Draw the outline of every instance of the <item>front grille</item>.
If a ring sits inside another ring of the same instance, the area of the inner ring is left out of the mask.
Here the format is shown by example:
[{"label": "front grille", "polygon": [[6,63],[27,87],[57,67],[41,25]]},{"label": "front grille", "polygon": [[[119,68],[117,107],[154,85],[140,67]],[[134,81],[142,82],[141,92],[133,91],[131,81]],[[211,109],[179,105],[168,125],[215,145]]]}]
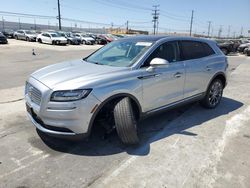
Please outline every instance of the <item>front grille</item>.
[{"label": "front grille", "polygon": [[32,102],[33,102],[38,105],[42,104],[41,103],[41,99],[42,95],[40,91],[29,83],[27,81],[25,89],[25,94],[27,94]]}]

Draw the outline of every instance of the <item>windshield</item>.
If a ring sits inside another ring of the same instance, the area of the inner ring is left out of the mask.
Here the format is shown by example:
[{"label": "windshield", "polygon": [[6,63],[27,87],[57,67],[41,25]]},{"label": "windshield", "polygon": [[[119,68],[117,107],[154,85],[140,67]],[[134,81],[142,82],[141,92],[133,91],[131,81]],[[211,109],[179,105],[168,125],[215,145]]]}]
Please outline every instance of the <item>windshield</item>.
[{"label": "windshield", "polygon": [[130,66],[136,62],[149,48],[152,44],[152,42],[142,42],[122,41],[116,41],[118,42],[114,42],[110,43],[99,50],[90,56],[86,59],[85,59],[87,62],[105,65],[120,67],[126,67]]},{"label": "windshield", "polygon": [[53,37],[60,37],[58,35],[53,33],[53,34],[50,35]]},{"label": "windshield", "polygon": [[25,31],[27,35],[28,34],[37,34],[35,32],[29,31]]}]

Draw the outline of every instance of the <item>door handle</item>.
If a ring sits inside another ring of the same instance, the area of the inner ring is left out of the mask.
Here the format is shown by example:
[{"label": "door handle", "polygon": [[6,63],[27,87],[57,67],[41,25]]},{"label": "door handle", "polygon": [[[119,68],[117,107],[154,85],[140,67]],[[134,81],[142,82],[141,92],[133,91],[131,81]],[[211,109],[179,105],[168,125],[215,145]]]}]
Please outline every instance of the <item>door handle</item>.
[{"label": "door handle", "polygon": [[207,66],[206,69],[207,71],[211,71],[213,69],[211,67]]},{"label": "door handle", "polygon": [[178,72],[174,74],[175,79],[176,78],[180,78],[182,74],[181,72]]}]

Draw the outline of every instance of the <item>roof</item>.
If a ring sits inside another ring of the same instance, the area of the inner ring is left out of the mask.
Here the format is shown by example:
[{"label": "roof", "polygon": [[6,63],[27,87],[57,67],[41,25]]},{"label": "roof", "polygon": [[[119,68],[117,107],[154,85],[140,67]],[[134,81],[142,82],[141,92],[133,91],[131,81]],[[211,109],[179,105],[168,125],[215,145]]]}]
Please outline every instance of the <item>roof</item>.
[{"label": "roof", "polygon": [[148,35],[141,35],[139,36],[126,37],[119,40],[123,40],[127,41],[125,40],[132,41],[130,40],[135,41],[146,41],[155,42],[159,40],[170,36],[164,36]]},{"label": "roof", "polygon": [[134,41],[138,42],[142,41],[149,42],[156,42],[162,39],[183,40],[189,40],[196,41],[205,42],[207,43],[212,41],[210,40],[205,38],[189,37],[172,36],[162,35],[158,36],[154,35],[139,35],[141,36],[126,37],[118,40],[127,41]]}]

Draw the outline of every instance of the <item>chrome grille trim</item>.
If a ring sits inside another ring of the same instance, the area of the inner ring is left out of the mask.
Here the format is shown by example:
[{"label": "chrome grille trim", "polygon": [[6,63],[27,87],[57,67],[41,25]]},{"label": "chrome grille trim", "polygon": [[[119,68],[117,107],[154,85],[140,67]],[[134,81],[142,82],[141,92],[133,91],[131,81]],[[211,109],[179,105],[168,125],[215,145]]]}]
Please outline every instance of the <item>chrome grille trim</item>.
[{"label": "chrome grille trim", "polygon": [[27,97],[29,97],[31,101],[40,106],[41,102],[41,99],[42,95],[41,91],[37,89],[37,88],[30,84],[31,83],[26,82],[25,90],[25,94],[29,96]]}]

